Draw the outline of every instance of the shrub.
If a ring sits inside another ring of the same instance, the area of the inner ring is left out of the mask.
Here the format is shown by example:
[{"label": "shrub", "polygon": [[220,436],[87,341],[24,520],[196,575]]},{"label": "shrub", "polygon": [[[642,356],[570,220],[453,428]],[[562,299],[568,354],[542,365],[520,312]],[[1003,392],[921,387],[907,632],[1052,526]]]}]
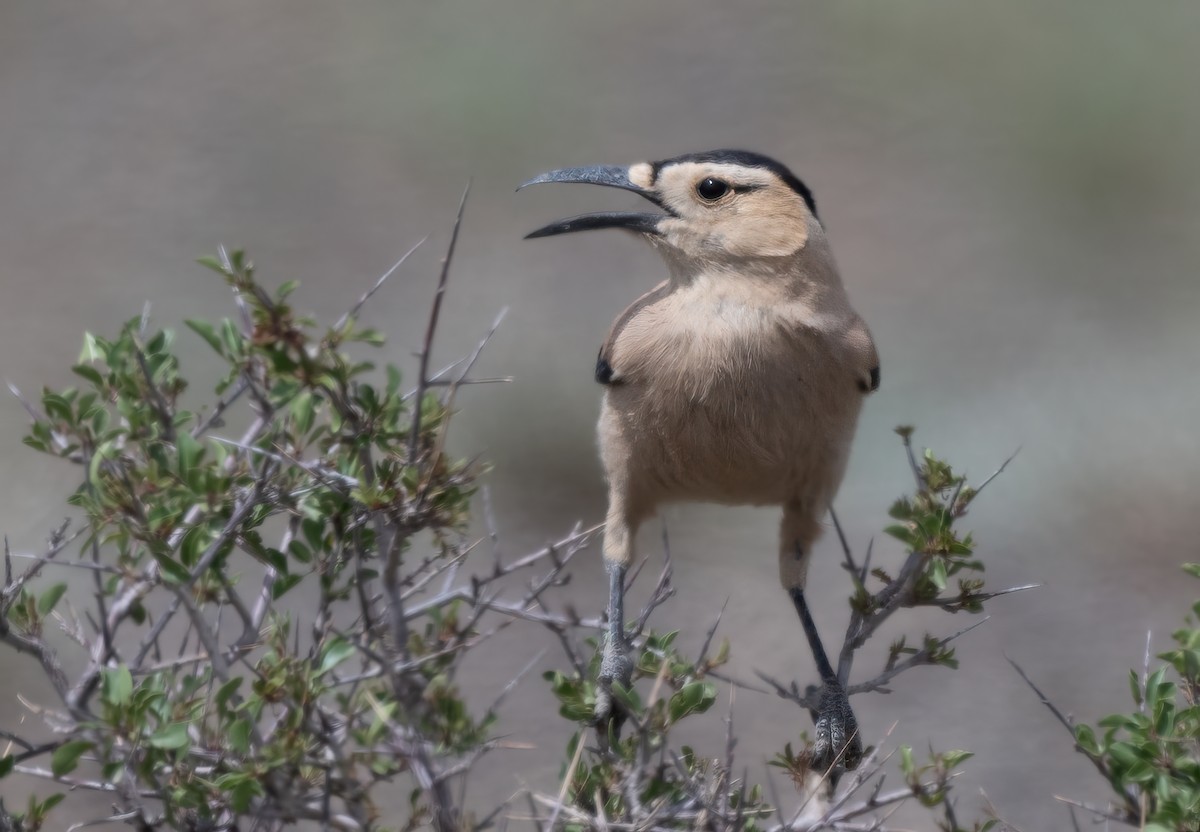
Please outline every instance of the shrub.
[{"label": "shrub", "polygon": [[[384,340],[358,318],[383,278],[331,326],[321,327],[292,308],[293,282],[268,292],[241,251],[201,261],[232,287],[237,313],[221,321],[187,321],[195,345],[208,345],[226,367],[204,408],[184,409],[188,385],[172,331],[152,329],[147,314],[130,321],[112,338],[86,334],[75,388],[43,391],[38,404],[21,398],[32,420],[26,445],[79,467],[80,484],[69,500],[77,518],[60,526],[22,572],[6,545],[0,641],[37,661],[57,696],[53,703],[23,703],[48,729],[43,737],[5,732],[0,778],[20,772],[72,791],[100,791],[114,810],[102,819],[146,830],[280,829],[304,821],[339,830],[488,828],[520,819],[544,829],[880,829],[895,804],[912,800],[931,809],[944,830],[1009,828],[996,815],[963,827],[951,796],[953,774],[971,754],[874,747],[856,772],[813,771],[804,737],[779,750],[772,762],[797,786],[785,796],[772,778],[757,784],[735,765],[732,711],[723,753],[713,757],[675,742],[673,732],[684,721],[711,719],[730,685],[782,697],[813,712],[819,691],[763,676],[751,682],[728,675],[729,641],[716,642],[718,615],[694,658],[681,654],[674,633],[650,629],[650,617],[672,591],[669,550],[649,600],[630,625],[637,660],[633,686],[615,691],[629,717],[626,736],[589,746],[601,616],[581,618],[557,596],[575,558],[598,530],[576,528],[550,547],[510,560],[480,552],[465,531],[482,468],[445,450],[456,399],[490,333],[469,356],[436,373],[428,364],[458,227],[439,276],[415,382],[406,389],[398,367],[377,368],[358,353]],[[983,562],[959,524],[990,477],[975,488],[933,453],[915,454],[909,427],[899,429],[916,487],[892,506],[889,533],[907,552],[895,574],[853,552],[837,526],[850,585],[851,620],[839,654],[838,675],[851,696],[886,689],[900,673],[922,665],[958,666],[952,635],[912,634],[894,641],[883,666],[851,678],[856,652],[900,609],[922,606],[975,614],[1001,592],[984,591]],[[1184,629],[1163,668],[1132,680],[1137,713],[1072,728],[1077,746],[1113,786],[1118,803],[1092,811],[1147,829],[1195,829],[1200,783],[1197,755],[1200,630]],[[484,709],[470,707],[455,679],[462,657],[505,626],[549,627],[562,645],[561,669],[544,673],[572,732],[561,781],[528,791],[523,803],[472,811],[459,788],[483,756],[499,750],[498,708],[537,657]],[[31,796],[19,812],[0,807],[0,830],[41,830],[65,792]],[[387,816],[377,795],[401,782],[409,798],[401,816]],[[896,756],[905,784],[883,792],[881,774]],[[59,570],[85,574],[90,590],[42,578]]]}]

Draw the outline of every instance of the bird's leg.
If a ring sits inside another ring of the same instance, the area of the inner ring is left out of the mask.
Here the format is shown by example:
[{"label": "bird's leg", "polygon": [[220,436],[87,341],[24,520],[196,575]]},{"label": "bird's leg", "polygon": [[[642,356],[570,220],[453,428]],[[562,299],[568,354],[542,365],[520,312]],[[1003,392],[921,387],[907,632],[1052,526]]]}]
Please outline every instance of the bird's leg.
[{"label": "bird's leg", "polygon": [[834,768],[854,770],[862,759],[862,746],[857,724],[846,693],[840,683],[827,655],[808,606],[802,586],[793,586],[789,592],[800,619],[822,681],[822,688],[818,711],[816,715],[813,764],[822,771]]},{"label": "bird's leg", "polygon": [[606,737],[609,724],[618,736],[623,717],[613,699],[612,686],[614,681],[627,688],[631,682],[633,663],[627,654],[624,627],[624,582],[626,569],[623,565],[609,561],[607,565],[610,584],[609,592],[608,627],[603,648],[594,713],[594,723],[601,734]]}]

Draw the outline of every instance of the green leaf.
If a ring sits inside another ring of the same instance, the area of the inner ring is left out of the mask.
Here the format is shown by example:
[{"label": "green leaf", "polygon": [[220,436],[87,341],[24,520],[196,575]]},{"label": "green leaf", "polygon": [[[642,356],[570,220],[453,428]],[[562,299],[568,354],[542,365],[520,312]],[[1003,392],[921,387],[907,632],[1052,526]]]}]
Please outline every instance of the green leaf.
[{"label": "green leaf", "polygon": [[249,750],[250,746],[251,724],[247,719],[239,719],[232,723],[228,729],[227,736],[230,748],[239,753],[246,754]]},{"label": "green leaf", "polygon": [[302,520],[301,527],[302,534],[309,547],[314,551],[321,551],[324,547],[325,521],[324,517],[319,518],[307,517]]},{"label": "green leaf", "polygon": [[185,324],[208,343],[211,348],[220,355],[224,356],[223,346],[215,327],[212,323],[206,321],[193,319],[187,319]]},{"label": "green leaf", "polygon": [[214,698],[219,709],[225,709],[229,700],[239,688],[243,681],[243,677],[235,677],[222,685],[218,690]]},{"label": "green leaf", "polygon": [[180,432],[176,441],[178,456],[178,473],[186,482],[189,474],[198,466],[203,456],[204,450],[203,445],[186,432]]},{"label": "green leaf", "polygon": [[307,564],[311,562],[312,558],[312,552],[303,542],[297,539],[293,539],[289,544],[288,551],[290,554],[302,563]]},{"label": "green leaf", "polygon": [[702,713],[708,710],[716,700],[716,687],[710,682],[694,681],[686,684],[670,698],[668,712],[672,721],[677,721],[693,713]]},{"label": "green leaf", "polygon": [[257,796],[261,797],[264,793],[262,786],[257,779],[247,778],[234,786],[230,791],[230,806],[236,813],[247,813],[250,809],[253,798]]},{"label": "green leaf", "polygon": [[53,419],[69,423],[72,423],[72,411],[70,403],[63,395],[47,390],[43,392],[42,402],[48,416]]},{"label": "green leaf", "polygon": [[947,576],[945,560],[940,557],[935,557],[931,559],[928,575],[930,580],[939,591],[946,589]]},{"label": "green leaf", "polygon": [[93,747],[93,743],[85,740],[75,740],[66,743],[55,750],[52,756],[51,765],[52,774],[58,778],[74,770],[81,756]]},{"label": "green leaf", "polygon": [[234,322],[227,318],[222,320],[221,325],[221,339],[225,356],[230,358],[236,355],[240,354],[242,345],[244,340],[234,323]]},{"label": "green leaf", "polygon": [[42,594],[39,599],[37,605],[37,610],[39,615],[44,617],[50,613],[67,589],[67,585],[64,581],[53,585]]},{"label": "green leaf", "polygon": [[386,341],[386,337],[376,329],[364,329],[354,333],[353,340],[360,341],[373,346],[382,346]]},{"label": "green leaf", "polygon": [[103,408],[99,408],[94,411],[92,418],[92,431],[94,436],[99,437],[103,436],[109,425],[110,419],[109,411]]},{"label": "green leaf", "polygon": [[963,750],[952,750],[943,753],[941,756],[944,763],[947,768],[952,769],[974,756],[974,753]]},{"label": "green leaf", "polygon": [[277,600],[303,581],[304,576],[299,574],[289,574],[279,576],[271,586],[271,590],[272,600]]},{"label": "green leaf", "polygon": [[162,571],[163,575],[170,583],[181,584],[188,582],[191,578],[190,572],[182,565],[177,561],[168,555],[160,553],[155,553],[154,558],[158,563]]},{"label": "green leaf", "polygon": [[323,675],[351,656],[356,652],[356,648],[344,639],[335,636],[328,643],[323,653],[321,661],[317,671],[318,676]]},{"label": "green leaf", "polygon": [[614,681],[611,686],[611,691],[614,698],[617,702],[625,707],[625,709],[634,714],[640,714],[642,710],[642,704],[641,699],[635,687],[631,686],[627,687],[619,683]]},{"label": "green leaf", "polygon": [[160,729],[150,737],[149,742],[151,746],[161,749],[179,749],[187,746],[190,740],[188,733],[188,724],[184,722],[174,722]]},{"label": "green leaf", "polygon": [[1136,671],[1131,669],[1129,672],[1129,680],[1131,693],[1134,703],[1140,707],[1143,701],[1142,692],[1140,681]]},{"label": "green leaf", "polygon": [[272,547],[263,547],[259,554],[265,563],[275,569],[278,574],[287,576],[289,573],[289,563],[286,555],[282,552]]},{"label": "green leaf", "polygon": [[1159,704],[1154,713],[1154,725],[1156,734],[1163,737],[1170,736],[1174,731],[1176,711],[1173,699],[1164,699]]},{"label": "green leaf", "polygon": [[1155,769],[1149,761],[1143,760],[1139,760],[1132,765],[1124,774],[1123,780],[1129,782],[1145,784],[1150,782],[1155,777]]},{"label": "green leaf", "polygon": [[65,794],[61,793],[55,793],[55,794],[48,796],[41,804],[40,810],[43,815],[63,801],[65,798]]},{"label": "green leaf", "polygon": [[109,705],[120,706],[129,701],[133,691],[133,682],[129,668],[122,663],[116,669],[103,669],[103,698]]},{"label": "green leaf", "polygon": [[912,528],[906,525],[891,525],[884,529],[885,533],[901,541],[910,547],[915,547],[918,539],[916,534]]},{"label": "green leaf", "polygon": [[1103,752],[1096,739],[1093,729],[1089,725],[1081,724],[1075,726],[1075,735],[1077,744],[1088,756],[1097,757]]},{"label": "green leaf", "polygon": [[212,532],[206,525],[194,525],[185,532],[179,545],[179,558],[182,564],[189,569],[197,563],[210,542]]},{"label": "green leaf", "polygon": [[222,262],[216,257],[210,255],[201,257],[196,260],[198,264],[210,269],[215,272],[224,276],[227,272]]},{"label": "green leaf", "polygon": [[0,759],[0,779],[2,779],[12,771],[15,765],[15,757],[12,755],[8,755]]},{"label": "green leaf", "polygon": [[82,350],[78,359],[78,363],[89,363],[106,358],[104,350],[101,348],[97,338],[91,332],[85,332]]},{"label": "green leaf", "polygon": [[1193,563],[1189,562],[1183,564],[1183,570],[1194,577],[1200,578],[1200,563]]},{"label": "green leaf", "polygon": [[1144,753],[1140,749],[1128,742],[1122,741],[1111,744],[1108,753],[1115,761],[1126,767],[1132,767],[1143,761]]},{"label": "green leaf", "polygon": [[104,387],[104,378],[102,374],[93,367],[87,364],[77,364],[71,368],[73,373],[88,381],[98,388]]},{"label": "green leaf", "polygon": [[290,409],[296,424],[297,433],[301,436],[305,436],[311,431],[315,419],[316,407],[319,400],[311,391],[302,391],[291,402]]},{"label": "green leaf", "polygon": [[1140,715],[1131,716],[1123,714],[1112,714],[1098,720],[1098,725],[1101,727],[1114,730],[1123,729],[1130,732],[1139,730],[1139,719],[1145,722],[1145,717]]}]

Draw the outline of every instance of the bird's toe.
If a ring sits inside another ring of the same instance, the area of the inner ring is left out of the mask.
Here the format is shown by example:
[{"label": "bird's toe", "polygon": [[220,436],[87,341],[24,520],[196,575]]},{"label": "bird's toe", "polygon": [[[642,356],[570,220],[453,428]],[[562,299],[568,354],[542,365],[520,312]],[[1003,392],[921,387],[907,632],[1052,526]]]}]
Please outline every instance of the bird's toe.
[{"label": "bird's toe", "polygon": [[820,770],[840,769],[853,771],[861,762],[863,751],[857,723],[846,693],[836,681],[827,682],[822,693],[818,717],[815,727],[815,738],[812,750],[813,765]]},{"label": "bird's toe", "polygon": [[623,646],[615,645],[606,640],[601,662],[592,723],[600,734],[607,736],[610,730],[618,737],[624,718],[620,705],[616,700],[613,693],[614,682],[627,689],[631,683],[634,665]]}]

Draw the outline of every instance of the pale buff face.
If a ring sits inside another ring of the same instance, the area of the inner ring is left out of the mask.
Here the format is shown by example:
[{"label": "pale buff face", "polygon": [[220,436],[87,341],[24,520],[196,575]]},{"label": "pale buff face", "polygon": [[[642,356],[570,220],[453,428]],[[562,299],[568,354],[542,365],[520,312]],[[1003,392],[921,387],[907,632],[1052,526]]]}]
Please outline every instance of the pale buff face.
[{"label": "pale buff face", "polygon": [[[653,167],[644,163],[630,167],[629,178],[634,184],[654,191],[664,208],[673,214],[659,222],[660,240],[688,257],[781,257],[794,254],[806,245],[811,214],[802,197],[768,169],[724,163],[682,162],[663,165],[655,179]],[[715,199],[705,198],[699,186],[710,179],[728,186],[724,194]]]}]

